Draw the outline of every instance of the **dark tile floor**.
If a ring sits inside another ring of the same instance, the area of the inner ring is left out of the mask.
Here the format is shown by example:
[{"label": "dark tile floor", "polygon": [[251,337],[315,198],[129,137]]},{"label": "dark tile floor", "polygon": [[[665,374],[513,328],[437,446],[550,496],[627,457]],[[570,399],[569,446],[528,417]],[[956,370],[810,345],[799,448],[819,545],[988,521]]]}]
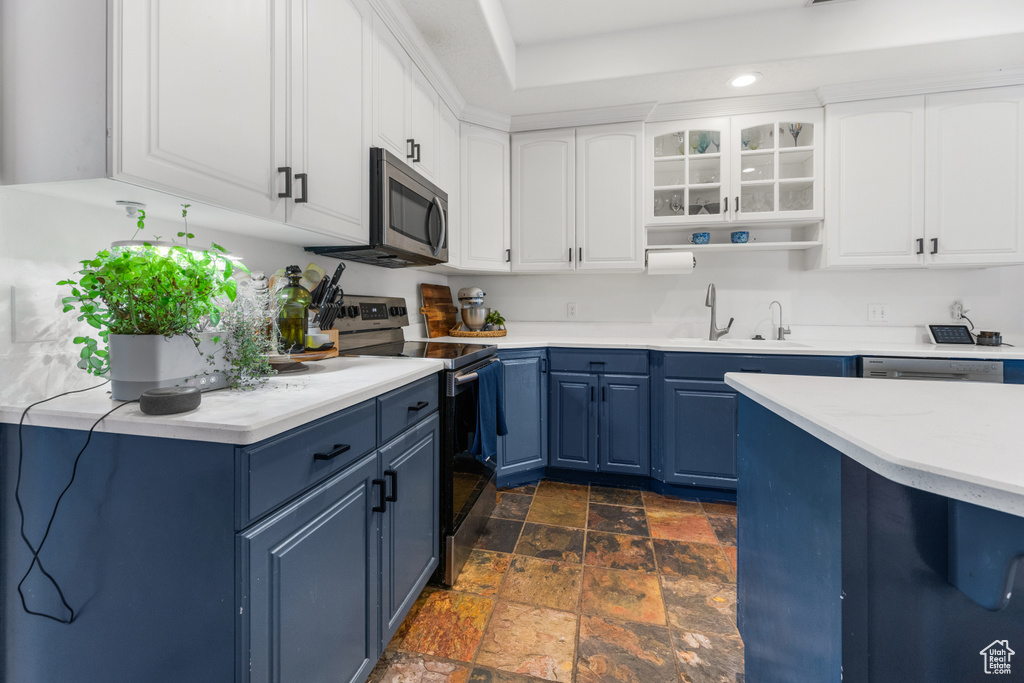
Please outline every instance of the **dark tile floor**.
[{"label": "dark tile floor", "polygon": [[736,508],[732,504],[700,502],[629,490],[546,481],[503,491],[484,535],[452,590],[426,588],[373,671],[369,683],[534,683],[544,680],[578,683],[733,683],[743,680],[743,646],[735,624]]}]

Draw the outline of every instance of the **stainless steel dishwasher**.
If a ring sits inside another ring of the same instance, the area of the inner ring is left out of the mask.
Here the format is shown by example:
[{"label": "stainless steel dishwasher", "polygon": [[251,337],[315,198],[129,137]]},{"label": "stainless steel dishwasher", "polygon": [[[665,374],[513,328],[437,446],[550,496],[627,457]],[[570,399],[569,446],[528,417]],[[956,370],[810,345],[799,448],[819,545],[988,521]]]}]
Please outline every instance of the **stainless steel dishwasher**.
[{"label": "stainless steel dishwasher", "polygon": [[1003,383],[1003,361],[893,357],[863,357],[858,361],[859,377],[871,378],[911,380],[931,380],[984,382]]}]

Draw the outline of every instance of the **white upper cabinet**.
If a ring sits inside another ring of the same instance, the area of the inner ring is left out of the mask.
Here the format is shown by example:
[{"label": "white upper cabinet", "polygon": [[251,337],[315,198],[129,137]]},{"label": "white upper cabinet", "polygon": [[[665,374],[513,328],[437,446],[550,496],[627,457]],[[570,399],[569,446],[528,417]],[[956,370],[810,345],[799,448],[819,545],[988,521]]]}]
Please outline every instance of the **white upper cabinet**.
[{"label": "white upper cabinet", "polygon": [[1024,263],[1024,217],[1021,204],[1024,191],[1024,87],[1011,87],[832,105],[828,106],[829,154],[827,177],[829,196],[826,224],[826,267],[982,266]]},{"label": "white upper cabinet", "polygon": [[547,271],[572,270],[576,261],[575,180],[576,168],[575,129],[568,129],[517,134],[512,136],[512,178],[511,182],[512,202],[511,262],[513,271]]},{"label": "white upper cabinet", "polygon": [[648,125],[647,156],[652,160],[645,199],[645,223],[654,227],[693,224],[705,225],[770,222],[778,223],[820,220],[823,216],[823,155],[821,146],[823,114],[819,108],[724,118],[690,120]]},{"label": "white upper cabinet", "polygon": [[926,262],[942,265],[1024,263],[1024,206],[1024,86],[932,95],[926,97],[925,154],[927,165],[925,201],[926,241]]},{"label": "white upper cabinet", "polygon": [[924,96],[831,105],[827,108],[827,140],[828,156],[826,172],[827,201],[825,222],[827,263],[834,266],[903,266],[920,264],[923,249],[925,173],[924,136]]},{"label": "white upper cabinet", "polygon": [[509,192],[510,146],[508,134],[464,123],[461,127],[462,147],[461,184],[461,250],[460,267],[469,270],[509,272],[510,201]]},{"label": "white upper cabinet", "polygon": [[561,271],[581,269],[643,269],[644,237],[641,212],[643,127],[640,122],[517,134],[513,136],[512,185],[513,206],[511,259],[513,271]]},{"label": "white upper cabinet", "polygon": [[443,102],[440,106],[439,164],[438,185],[448,196],[447,239],[449,260],[447,265],[458,268],[461,262],[462,244],[461,205],[461,145],[460,124],[457,118]]},{"label": "white upper cabinet", "polygon": [[369,93],[370,9],[365,0],[308,0],[210,3],[194,0],[115,3],[114,61],[120,84],[115,93],[113,177],[287,223],[322,234],[356,241],[365,240],[368,152],[366,97]]},{"label": "white upper cabinet", "polygon": [[373,57],[373,127],[375,144],[390,151],[425,176],[435,180],[438,172],[440,120],[439,96],[379,18],[375,18]]},{"label": "white upper cabinet", "polygon": [[212,3],[201,0],[155,0],[148,2],[113,2],[114,22],[113,59],[116,85],[113,94],[113,177],[255,214],[284,220],[285,204],[276,195],[285,182],[276,169],[286,165],[285,134],[285,58],[290,38],[277,0],[234,0]]},{"label": "white upper cabinet", "polygon": [[643,123],[629,123],[579,128],[576,132],[576,213],[577,269],[629,269],[642,270],[644,266],[644,236],[641,201],[643,190],[642,150],[643,146]]}]

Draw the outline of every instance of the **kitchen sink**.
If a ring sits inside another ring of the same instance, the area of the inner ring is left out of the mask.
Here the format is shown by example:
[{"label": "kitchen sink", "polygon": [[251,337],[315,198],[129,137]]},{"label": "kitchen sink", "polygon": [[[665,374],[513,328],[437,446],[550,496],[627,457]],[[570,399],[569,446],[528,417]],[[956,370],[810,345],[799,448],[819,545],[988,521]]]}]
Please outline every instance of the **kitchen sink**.
[{"label": "kitchen sink", "polygon": [[716,342],[708,342],[711,344],[715,343],[730,346],[739,346],[752,349],[761,348],[809,348],[808,344],[801,343],[788,340],[759,340],[745,339],[737,340],[721,339]]}]

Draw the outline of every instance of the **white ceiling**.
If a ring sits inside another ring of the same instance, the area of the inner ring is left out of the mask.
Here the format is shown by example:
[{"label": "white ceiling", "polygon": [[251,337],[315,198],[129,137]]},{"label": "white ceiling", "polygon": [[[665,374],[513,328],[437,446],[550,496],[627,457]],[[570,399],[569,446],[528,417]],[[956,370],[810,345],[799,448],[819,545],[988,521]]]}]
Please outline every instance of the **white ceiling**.
[{"label": "white ceiling", "polygon": [[[810,91],[822,86],[897,78],[917,78],[1024,65],[1024,0],[837,0],[809,8],[803,0],[399,0],[469,105],[511,115],[565,111],[646,102],[673,102]],[[731,76],[750,69],[764,74],[760,82],[741,91],[726,85]]]}]

